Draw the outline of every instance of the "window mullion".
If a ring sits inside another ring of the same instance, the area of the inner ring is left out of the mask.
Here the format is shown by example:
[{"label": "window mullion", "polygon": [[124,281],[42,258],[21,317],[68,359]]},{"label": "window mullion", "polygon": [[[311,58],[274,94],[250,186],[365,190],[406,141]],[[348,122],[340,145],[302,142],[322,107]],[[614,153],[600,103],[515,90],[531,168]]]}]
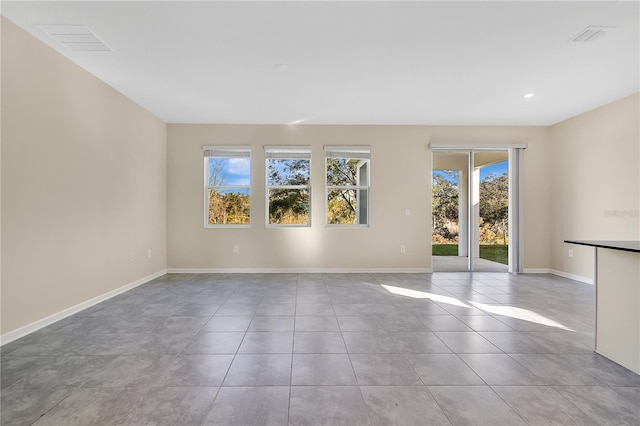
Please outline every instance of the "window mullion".
[{"label": "window mullion", "polygon": [[270,189],[308,189],[311,187],[308,185],[268,185],[267,188]]}]

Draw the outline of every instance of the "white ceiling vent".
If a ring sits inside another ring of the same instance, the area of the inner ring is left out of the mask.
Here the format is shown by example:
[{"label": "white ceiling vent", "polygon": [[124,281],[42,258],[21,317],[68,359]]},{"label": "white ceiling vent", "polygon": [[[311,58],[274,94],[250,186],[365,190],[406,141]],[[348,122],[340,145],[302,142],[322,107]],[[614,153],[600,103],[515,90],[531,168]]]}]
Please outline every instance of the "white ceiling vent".
[{"label": "white ceiling vent", "polygon": [[617,27],[597,26],[589,26],[570,39],[569,41],[578,42],[592,42],[602,37],[608,32],[612,31]]},{"label": "white ceiling vent", "polygon": [[36,27],[67,48],[72,51],[111,51],[112,49],[107,45],[88,28],[84,25],[36,25]]}]

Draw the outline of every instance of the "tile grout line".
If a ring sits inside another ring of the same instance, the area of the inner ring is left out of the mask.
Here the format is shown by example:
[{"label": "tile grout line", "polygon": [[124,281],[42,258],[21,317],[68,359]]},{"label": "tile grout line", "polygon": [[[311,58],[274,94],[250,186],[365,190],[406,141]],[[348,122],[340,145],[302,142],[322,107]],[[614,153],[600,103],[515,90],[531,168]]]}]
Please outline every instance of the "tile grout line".
[{"label": "tile grout line", "polygon": [[[246,329],[243,336],[240,342],[226,371],[225,374],[220,383],[212,401],[210,402],[206,413],[203,417],[203,422],[202,420],[201,426],[205,426],[208,418],[214,408],[215,403],[220,394],[223,387],[224,382],[235,360],[237,354],[247,332]],[[221,308],[230,297],[229,295],[220,305]],[[220,308],[218,308],[211,317],[212,319]],[[208,322],[201,327],[203,328]],[[249,328],[250,324],[246,327]],[[234,287],[237,288],[238,286]],[[235,294],[235,288],[234,291]]]},{"label": "tile grout line", "polygon": [[293,324],[292,342],[291,355],[291,362],[290,369],[288,393],[287,416],[287,425],[290,424],[291,418],[291,399],[292,393],[293,371],[294,353],[295,343],[296,325],[298,292],[300,276],[299,274],[296,274],[296,295],[294,307]]}]

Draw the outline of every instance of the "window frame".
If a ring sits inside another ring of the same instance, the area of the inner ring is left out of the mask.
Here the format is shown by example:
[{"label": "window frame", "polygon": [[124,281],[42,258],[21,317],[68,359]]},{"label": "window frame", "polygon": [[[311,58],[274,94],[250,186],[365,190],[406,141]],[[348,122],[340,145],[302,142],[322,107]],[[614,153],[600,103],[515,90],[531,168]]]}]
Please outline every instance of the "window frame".
[{"label": "window frame", "polygon": [[[313,165],[312,156],[312,146],[264,146],[265,158],[265,226],[268,228],[308,228],[312,226],[312,169]],[[284,224],[270,223],[270,213],[269,209],[270,193],[271,189],[291,189],[306,190],[309,195],[309,222],[306,224]],[[309,163],[309,180],[307,185],[269,185],[269,159],[284,160],[308,159]]]},{"label": "window frame", "polygon": [[[250,228],[252,223],[251,193],[252,179],[252,157],[251,146],[247,145],[210,145],[202,147],[204,156],[203,160],[204,196],[204,227],[207,228],[229,229],[234,228]],[[248,190],[249,200],[249,223],[243,224],[209,224],[209,190],[217,188],[228,190]],[[209,158],[249,158],[249,183],[245,185],[209,185]]]},{"label": "window frame", "polygon": [[[370,171],[371,165],[371,149],[369,145],[360,145],[358,146],[325,146],[324,149],[325,164],[324,168],[325,188],[324,207],[325,221],[325,227],[330,228],[357,228],[361,229],[366,228],[371,228],[371,175]],[[357,197],[357,206],[356,219],[357,223],[353,224],[329,224],[329,190],[345,190],[366,191],[366,213],[367,223],[361,223],[361,198]],[[360,172],[363,166],[366,165],[366,185],[328,185],[327,162],[328,158],[341,158],[346,159],[359,160],[356,165],[356,179],[360,184]]]}]

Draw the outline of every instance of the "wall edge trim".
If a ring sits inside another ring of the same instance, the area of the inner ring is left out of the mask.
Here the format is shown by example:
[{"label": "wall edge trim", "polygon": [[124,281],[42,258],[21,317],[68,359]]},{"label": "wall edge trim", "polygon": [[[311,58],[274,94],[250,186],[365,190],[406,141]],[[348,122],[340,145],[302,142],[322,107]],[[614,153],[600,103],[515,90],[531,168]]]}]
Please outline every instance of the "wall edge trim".
[{"label": "wall edge trim", "polygon": [[588,284],[593,285],[595,284],[593,279],[557,270],[546,268],[525,268],[523,273],[530,274],[551,274],[559,276],[570,279],[576,281]]},{"label": "wall edge trim", "polygon": [[227,273],[232,274],[247,273],[433,273],[432,268],[169,268],[166,273],[173,274],[189,273],[194,274],[217,273]]},{"label": "wall edge trim", "polygon": [[523,273],[528,274],[549,274],[551,273],[551,269],[547,268],[524,268],[523,271]]},{"label": "wall edge trim", "polygon": [[81,311],[125,292],[148,282],[159,277],[167,274],[167,269],[163,269],[108,292],[85,301],[43,318],[4,334],[0,336],[0,347],[25,336]]},{"label": "wall edge trim", "polygon": [[595,285],[595,280],[592,278],[577,275],[558,270],[551,269],[549,273],[566,278],[580,282],[592,285]]}]

